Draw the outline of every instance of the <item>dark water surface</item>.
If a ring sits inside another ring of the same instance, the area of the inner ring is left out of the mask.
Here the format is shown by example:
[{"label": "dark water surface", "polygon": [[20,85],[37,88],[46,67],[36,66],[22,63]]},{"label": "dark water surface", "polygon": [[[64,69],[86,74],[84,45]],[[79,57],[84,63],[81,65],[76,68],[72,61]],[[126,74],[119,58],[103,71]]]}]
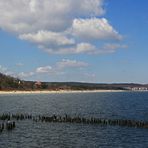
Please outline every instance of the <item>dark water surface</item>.
[{"label": "dark water surface", "polygon": [[[42,94],[34,95],[36,94],[16,95],[0,95],[0,113],[30,113],[34,115],[51,115],[55,114],[59,115],[63,115],[67,114],[72,116],[77,115],[87,117],[109,118],[112,119],[131,119],[139,120],[148,121],[148,92],[108,92],[106,93],[80,93],[58,94]],[[88,125],[83,124],[55,123],[40,123],[42,122],[35,123],[31,121],[26,120],[24,121],[17,121],[17,126],[14,131],[8,132],[6,131],[0,134],[0,148],[60,148],[82,148],[91,148],[95,147],[100,148],[148,148],[148,129],[112,126]]]}]

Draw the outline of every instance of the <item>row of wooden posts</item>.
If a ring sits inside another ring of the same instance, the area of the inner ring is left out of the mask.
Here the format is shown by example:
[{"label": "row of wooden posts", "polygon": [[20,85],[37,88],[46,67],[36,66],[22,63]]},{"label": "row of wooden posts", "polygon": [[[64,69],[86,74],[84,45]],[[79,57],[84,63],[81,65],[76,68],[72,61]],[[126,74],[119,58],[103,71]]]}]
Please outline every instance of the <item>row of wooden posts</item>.
[{"label": "row of wooden posts", "polygon": [[104,125],[107,126],[107,125],[112,126],[124,126],[128,127],[143,128],[148,128],[148,122],[140,121],[131,120],[121,119],[115,119],[97,118],[93,118],[95,117],[88,118],[77,116],[75,116],[73,117],[66,114],[67,115],[61,116],[57,115],[47,116],[42,115],[34,116],[30,114],[23,114],[21,113],[17,114],[13,114],[7,113],[9,114],[1,114],[0,116],[0,120],[7,123],[6,124],[5,126],[3,122],[0,126],[0,130],[3,131],[4,127],[8,130],[16,128],[15,127],[15,122],[13,121],[24,120],[31,120],[35,122],[46,122],[63,123],[71,123],[88,124]]},{"label": "row of wooden posts", "polygon": [[7,131],[12,130],[15,128],[15,121],[13,121],[7,120],[9,121],[0,123],[0,133],[4,131],[5,130],[9,130]]}]

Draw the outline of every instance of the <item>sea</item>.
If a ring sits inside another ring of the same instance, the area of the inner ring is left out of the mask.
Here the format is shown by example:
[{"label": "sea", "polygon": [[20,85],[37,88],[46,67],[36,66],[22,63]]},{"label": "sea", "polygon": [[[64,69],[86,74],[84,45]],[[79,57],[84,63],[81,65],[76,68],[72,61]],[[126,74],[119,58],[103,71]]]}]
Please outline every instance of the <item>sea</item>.
[{"label": "sea", "polygon": [[[26,113],[34,115],[47,115],[49,116],[54,114],[63,116],[63,115],[67,114],[71,116],[77,116],[89,118],[90,117],[116,119],[126,119],[142,121],[148,121],[148,92],[87,92],[83,93],[63,93],[41,94],[6,94],[0,95],[0,114],[7,113]],[[70,123],[58,123],[50,122],[52,123],[33,122],[29,120],[25,120],[21,121],[17,121],[15,130],[9,131],[3,131],[0,135],[0,148],[148,148],[148,129],[144,128],[125,127],[115,126],[106,126],[94,124]]]}]

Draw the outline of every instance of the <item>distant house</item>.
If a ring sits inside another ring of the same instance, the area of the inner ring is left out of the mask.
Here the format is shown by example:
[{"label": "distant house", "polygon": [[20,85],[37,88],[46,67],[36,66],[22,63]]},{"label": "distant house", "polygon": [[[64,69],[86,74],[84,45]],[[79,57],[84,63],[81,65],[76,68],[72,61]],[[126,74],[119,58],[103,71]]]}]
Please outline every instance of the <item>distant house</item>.
[{"label": "distant house", "polygon": [[34,87],[36,89],[40,89],[42,87],[42,83],[40,81],[36,81],[38,82],[35,82]]}]

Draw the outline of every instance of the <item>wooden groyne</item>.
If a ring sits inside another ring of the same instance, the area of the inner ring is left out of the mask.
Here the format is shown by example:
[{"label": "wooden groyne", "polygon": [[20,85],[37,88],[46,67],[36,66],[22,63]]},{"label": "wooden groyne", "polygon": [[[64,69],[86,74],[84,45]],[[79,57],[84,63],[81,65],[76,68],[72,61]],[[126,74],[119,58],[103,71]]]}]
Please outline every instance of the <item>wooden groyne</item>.
[{"label": "wooden groyne", "polygon": [[[12,114],[8,113],[10,114],[1,114],[0,116],[0,120],[4,122],[0,124],[0,129],[1,133],[4,129],[4,128],[8,130],[16,128],[15,127],[15,121],[22,120],[32,120],[34,122],[51,123],[51,122],[56,123],[71,123],[88,124],[92,124],[104,126],[122,126],[126,127],[143,128],[148,128],[148,122],[142,121],[131,120],[121,119],[115,119],[97,118],[93,118],[95,117],[88,118],[76,116],[73,117],[66,114],[63,116],[58,115],[46,116],[42,115],[34,116],[30,114],[21,114],[23,113],[16,114]],[[5,126],[4,124],[5,122]]]},{"label": "wooden groyne", "polygon": [[13,121],[7,120],[9,121],[0,123],[0,133],[4,131],[5,130],[9,131],[12,130],[16,127],[16,125],[15,121]]}]

